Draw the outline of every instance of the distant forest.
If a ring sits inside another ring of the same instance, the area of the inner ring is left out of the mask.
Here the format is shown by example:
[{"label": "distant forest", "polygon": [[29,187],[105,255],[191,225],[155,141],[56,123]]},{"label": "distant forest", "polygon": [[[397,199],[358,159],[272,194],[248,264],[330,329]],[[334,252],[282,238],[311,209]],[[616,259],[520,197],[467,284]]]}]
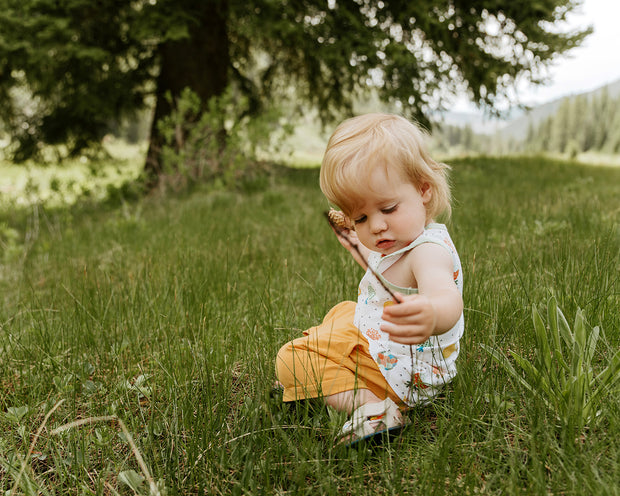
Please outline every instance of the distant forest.
[{"label": "distant forest", "polygon": [[[596,92],[563,98],[552,113],[542,117],[531,117],[524,138],[516,138],[510,132],[499,130],[493,134],[477,133],[471,125],[440,124],[433,127],[431,135],[431,148],[433,153],[454,156],[474,153],[488,155],[543,153],[563,154],[573,158],[583,152],[596,152],[604,154],[620,154],[620,93],[615,89],[616,96],[610,96],[610,92],[605,87]],[[147,140],[151,119],[151,110],[147,109],[139,114],[137,119],[114,123],[110,130],[111,134],[133,143],[141,142]],[[301,139],[292,139],[293,147],[299,151],[312,146],[314,153],[322,154],[328,135],[321,131],[316,116],[310,115],[299,123]],[[357,108],[359,113],[374,111],[380,105],[376,99]],[[387,107],[385,111],[396,111]]]},{"label": "distant forest", "polygon": [[432,148],[437,151],[455,153],[475,152],[485,154],[524,153],[535,153],[542,152],[559,153],[574,157],[583,152],[597,152],[609,154],[620,154],[620,98],[611,98],[607,89],[594,94],[580,95],[563,99],[556,112],[536,123],[530,122],[525,139],[519,140],[498,132],[492,135],[476,134],[470,126],[461,127],[452,125],[444,125],[433,129]]}]

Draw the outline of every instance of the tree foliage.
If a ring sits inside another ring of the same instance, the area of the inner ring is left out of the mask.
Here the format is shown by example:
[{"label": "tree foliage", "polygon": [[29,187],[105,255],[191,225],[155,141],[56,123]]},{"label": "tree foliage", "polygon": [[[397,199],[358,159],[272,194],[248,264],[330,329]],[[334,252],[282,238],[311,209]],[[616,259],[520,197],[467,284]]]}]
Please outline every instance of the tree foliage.
[{"label": "tree foliage", "polygon": [[287,99],[317,107],[323,120],[351,110],[353,101],[370,88],[376,89],[383,100],[398,104],[404,114],[427,124],[430,111],[442,106],[444,95],[465,88],[476,103],[493,108],[499,101],[511,98],[510,89],[518,78],[541,82],[544,68],[554,57],[578,45],[590,30],[563,32],[556,27],[579,4],[579,0],[452,0],[447,2],[438,0],[146,0],[0,0],[0,118],[12,134],[16,159],[34,155],[42,144],[67,144],[73,153],[100,139],[112,120],[142,108],[149,97],[153,98],[155,116],[147,167],[159,172],[162,137],[155,123],[173,111],[174,101],[187,86],[205,102],[231,88],[249,100],[249,114]]}]

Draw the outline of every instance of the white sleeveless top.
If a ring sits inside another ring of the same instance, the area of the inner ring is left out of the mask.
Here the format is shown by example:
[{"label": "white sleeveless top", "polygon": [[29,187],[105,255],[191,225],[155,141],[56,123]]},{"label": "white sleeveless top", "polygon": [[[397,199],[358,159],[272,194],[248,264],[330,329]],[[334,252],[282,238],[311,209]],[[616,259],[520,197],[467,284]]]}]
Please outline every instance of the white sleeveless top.
[{"label": "white sleeveless top", "polygon": [[[369,342],[370,354],[375,360],[388,383],[403,401],[410,406],[432,399],[446,383],[450,382],[456,375],[456,362],[459,352],[459,341],[464,331],[464,319],[462,314],[454,327],[442,334],[432,336],[425,342],[419,345],[405,345],[391,341],[388,334],[380,330],[382,312],[385,305],[393,304],[393,299],[368,269],[359,286],[359,295],[354,319],[354,323]],[[368,262],[380,275],[407,252],[424,243],[435,243],[446,248],[452,257],[454,270],[454,281],[462,295],[463,279],[460,259],[444,224],[429,224],[421,235],[406,247],[386,256],[376,252],[371,252]],[[419,291],[414,288],[400,288],[390,283],[381,276],[382,280],[391,290],[406,294],[414,294]]]}]

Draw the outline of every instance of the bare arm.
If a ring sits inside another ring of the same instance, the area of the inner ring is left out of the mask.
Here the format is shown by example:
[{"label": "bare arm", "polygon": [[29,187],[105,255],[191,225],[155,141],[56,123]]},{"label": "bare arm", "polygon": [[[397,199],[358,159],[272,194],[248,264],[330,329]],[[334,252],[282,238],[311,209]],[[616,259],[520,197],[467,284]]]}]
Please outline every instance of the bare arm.
[{"label": "bare arm", "polygon": [[426,243],[417,247],[408,255],[407,266],[411,269],[417,283],[419,294],[413,295],[399,295],[401,303],[385,307],[382,318],[386,321],[380,329],[389,333],[392,340],[404,344],[419,344],[424,342],[432,335],[442,334],[454,326],[458,320],[463,310],[463,303],[461,295],[454,282],[452,260],[448,252],[441,246],[431,243]]}]

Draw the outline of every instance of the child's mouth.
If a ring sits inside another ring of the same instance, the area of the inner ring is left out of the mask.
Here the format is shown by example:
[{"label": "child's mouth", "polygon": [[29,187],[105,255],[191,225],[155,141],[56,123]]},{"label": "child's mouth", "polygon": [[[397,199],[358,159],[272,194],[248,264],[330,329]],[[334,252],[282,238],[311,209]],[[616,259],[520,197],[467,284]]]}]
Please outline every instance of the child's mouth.
[{"label": "child's mouth", "polygon": [[394,240],[381,240],[376,243],[377,248],[381,250],[386,250],[391,248],[394,246],[395,242]]}]

